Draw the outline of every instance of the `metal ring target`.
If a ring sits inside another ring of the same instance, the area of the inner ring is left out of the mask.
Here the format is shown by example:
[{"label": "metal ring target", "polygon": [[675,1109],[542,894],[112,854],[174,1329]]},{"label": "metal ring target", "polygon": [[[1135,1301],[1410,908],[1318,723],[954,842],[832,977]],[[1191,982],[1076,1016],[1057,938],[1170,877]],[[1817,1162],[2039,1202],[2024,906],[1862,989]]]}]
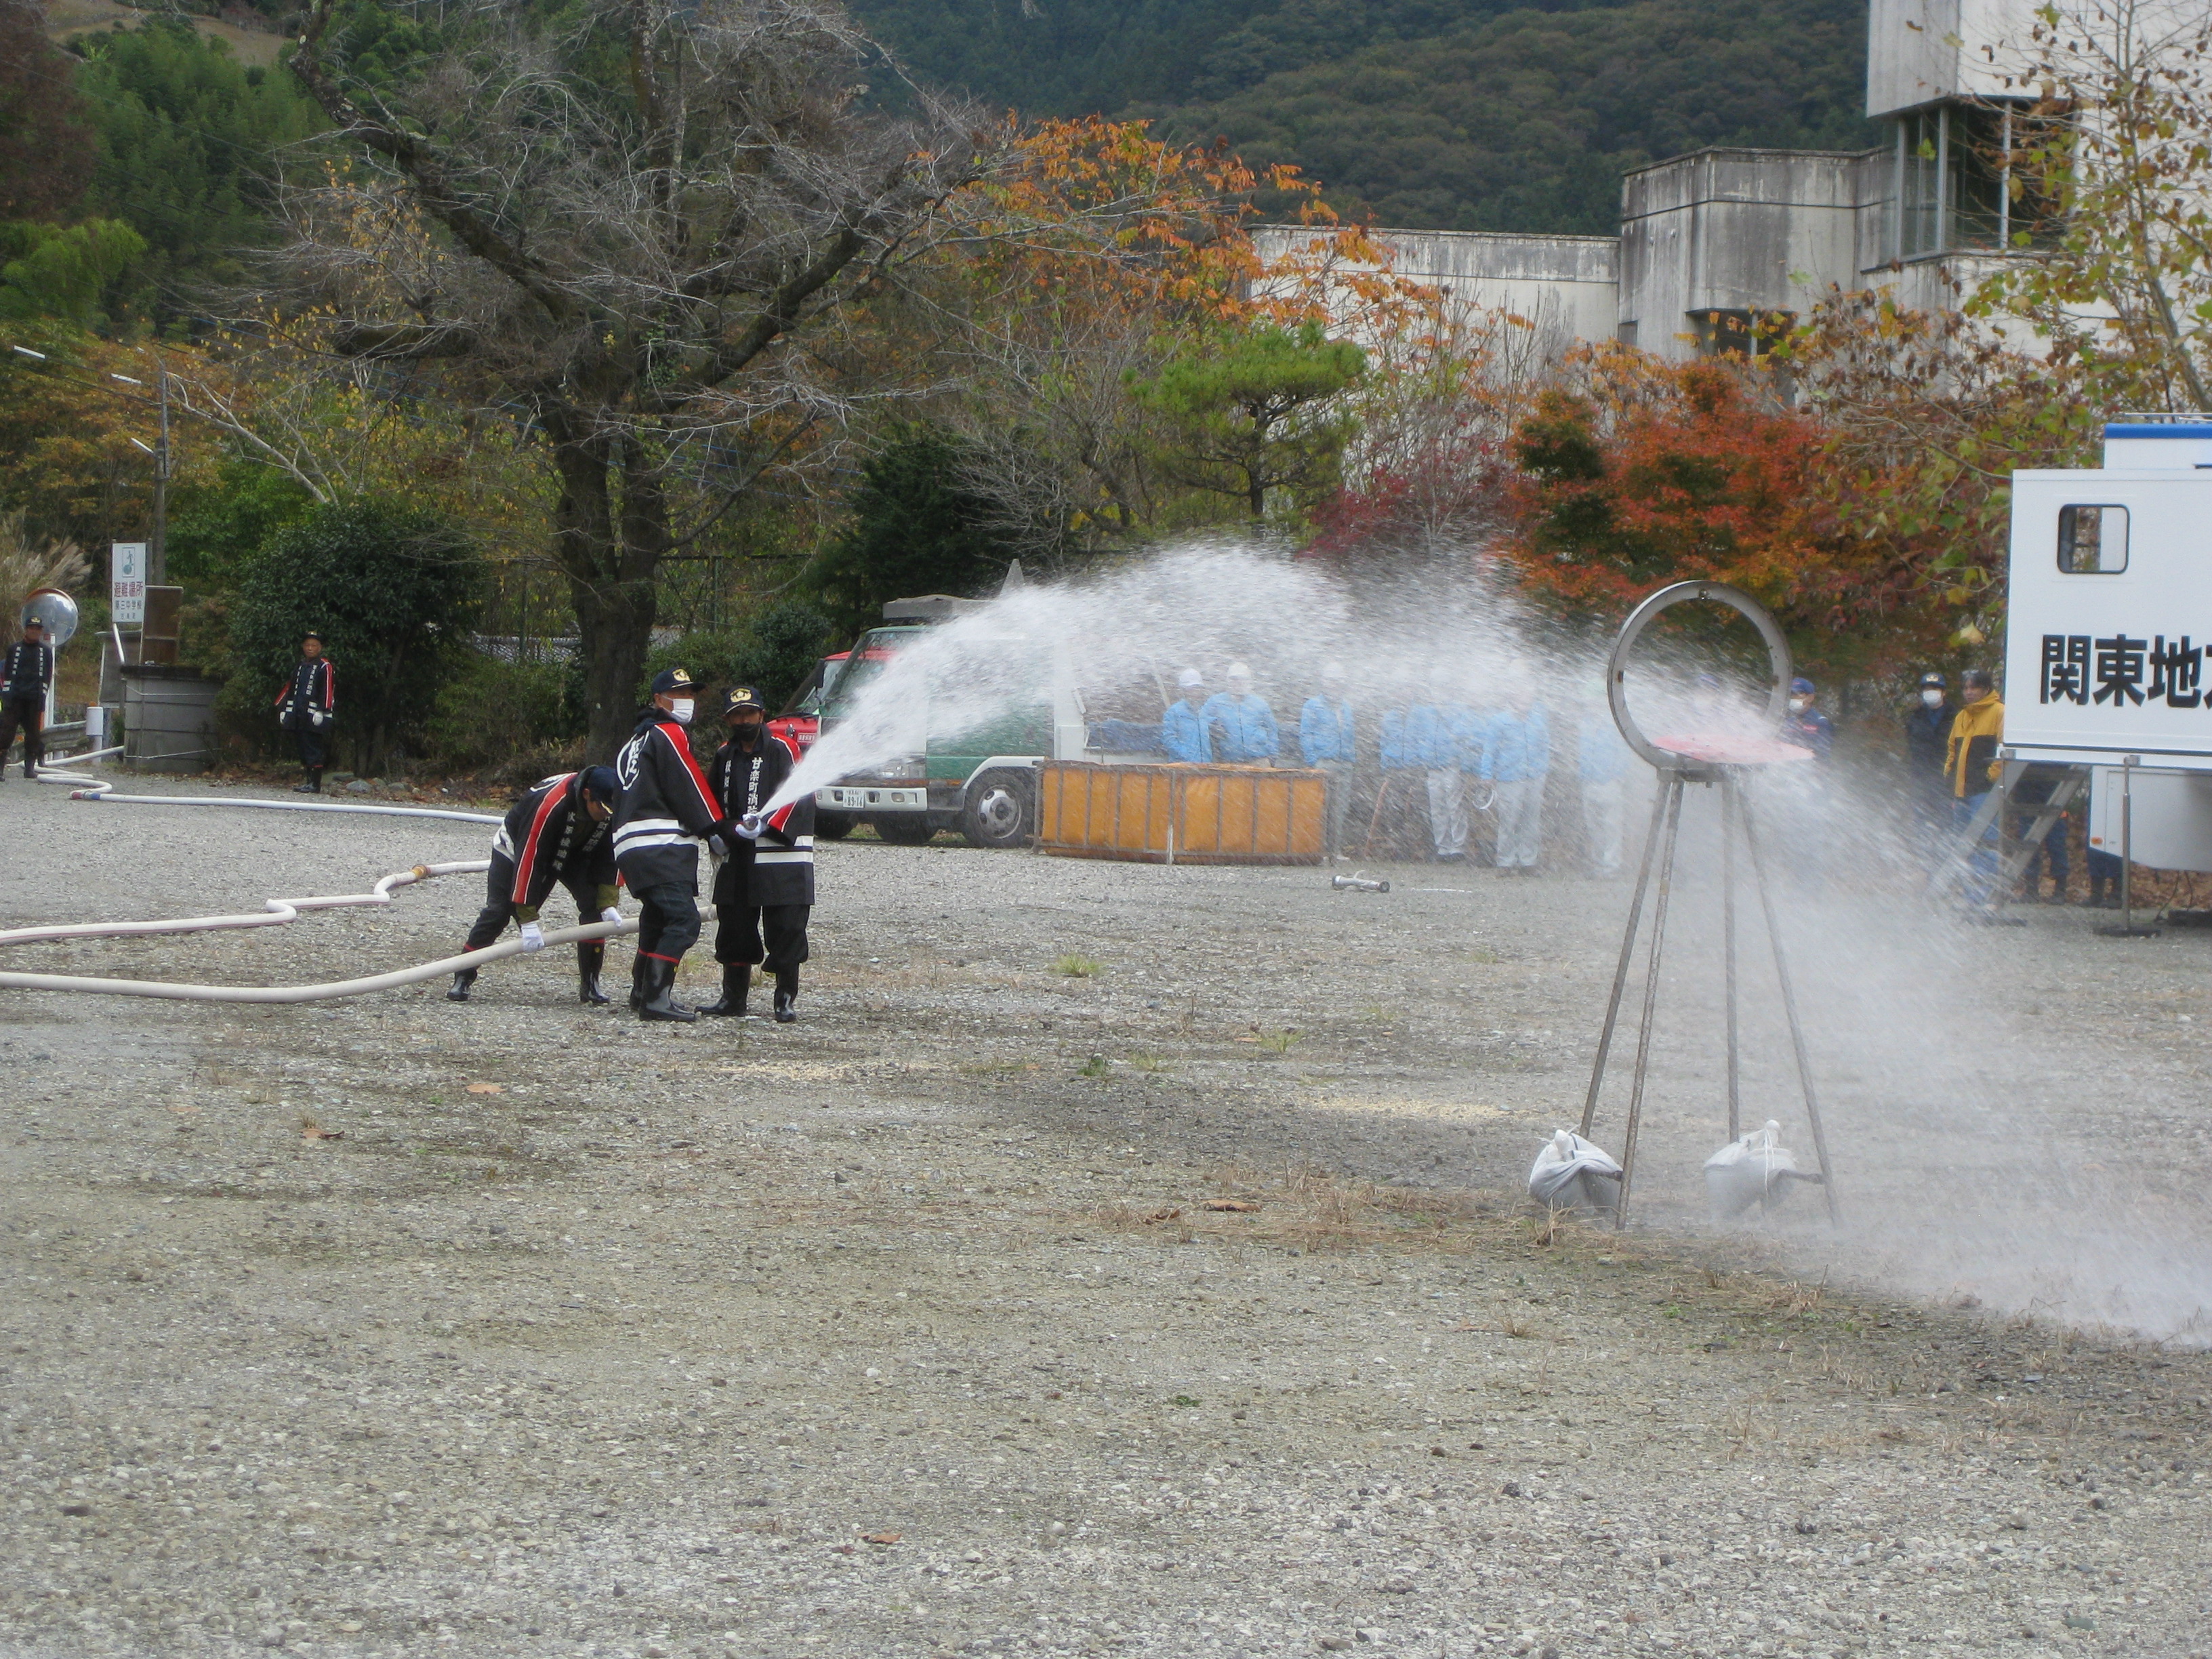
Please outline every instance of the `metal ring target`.
[{"label": "metal ring target", "polygon": [[1634,753],[1660,770],[1679,771],[1701,768],[1708,763],[1655,745],[1642,732],[1628,711],[1626,683],[1628,659],[1643,631],[1664,611],[1683,602],[1706,601],[1729,605],[1753,623],[1766,645],[1773,676],[1767,717],[1778,726],[1786,712],[1793,670],[1790,652],[1781,629],[1767,610],[1746,592],[1728,585],[1707,581],[1683,581],[1659,589],[1641,600],[1624,623],[1607,663],[1607,685],[1609,708],[1620,733]]}]

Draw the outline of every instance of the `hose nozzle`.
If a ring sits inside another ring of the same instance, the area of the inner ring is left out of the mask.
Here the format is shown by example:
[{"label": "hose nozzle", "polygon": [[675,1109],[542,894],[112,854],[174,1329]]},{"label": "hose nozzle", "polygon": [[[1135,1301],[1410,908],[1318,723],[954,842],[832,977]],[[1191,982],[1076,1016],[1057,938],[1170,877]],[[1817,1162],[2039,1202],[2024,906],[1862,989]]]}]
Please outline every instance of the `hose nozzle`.
[{"label": "hose nozzle", "polygon": [[1378,880],[1339,875],[1332,878],[1332,888],[1338,890],[1354,890],[1386,893],[1390,890],[1390,884],[1387,879]]},{"label": "hose nozzle", "polygon": [[763,829],[765,821],[762,814],[756,812],[749,812],[738,817],[735,822],[735,827],[738,834],[748,839],[757,839]]}]

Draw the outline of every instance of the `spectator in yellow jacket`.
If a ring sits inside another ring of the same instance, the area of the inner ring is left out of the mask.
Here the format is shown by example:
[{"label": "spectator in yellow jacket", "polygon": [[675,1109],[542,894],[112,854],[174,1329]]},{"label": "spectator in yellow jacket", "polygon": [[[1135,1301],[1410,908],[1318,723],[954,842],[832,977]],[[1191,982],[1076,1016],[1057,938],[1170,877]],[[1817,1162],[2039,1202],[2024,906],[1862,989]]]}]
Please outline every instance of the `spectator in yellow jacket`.
[{"label": "spectator in yellow jacket", "polygon": [[[1962,832],[1984,805],[2002,771],[1997,752],[2002,742],[2004,707],[1995,693],[1992,677],[1987,670],[1968,670],[1960,677],[1963,704],[1953,723],[1947,753],[1947,773],[1953,784],[1954,823]],[[1978,906],[1988,902],[1997,866],[1996,843],[2000,816],[1993,813],[1970,857],[1965,892],[1969,902]]]}]

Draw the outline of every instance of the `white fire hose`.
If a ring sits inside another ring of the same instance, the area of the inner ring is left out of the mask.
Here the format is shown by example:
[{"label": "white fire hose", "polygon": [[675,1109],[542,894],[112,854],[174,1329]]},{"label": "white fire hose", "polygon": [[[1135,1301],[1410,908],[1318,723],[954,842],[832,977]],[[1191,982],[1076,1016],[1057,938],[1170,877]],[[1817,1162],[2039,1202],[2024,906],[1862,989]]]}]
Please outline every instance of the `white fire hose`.
[{"label": "white fire hose", "polygon": [[[285,987],[230,987],[0,970],[0,988],[137,996],[198,1001],[283,1004],[317,1001],[392,989],[520,954],[524,944],[517,938],[417,966],[347,981]],[[383,877],[368,893],[268,899],[262,912],[145,921],[57,925],[0,931],[0,946],[43,941],[234,930],[285,925],[309,910],[390,905],[393,890],[444,875],[483,872],[490,860],[477,860],[418,866]],[[440,818],[497,825],[500,817],[448,810],[324,801],[286,801],[216,796],[127,795],[114,793],[112,782],[86,774],[44,768],[39,781],[73,788],[72,799],[143,805],[219,806]],[[600,921],[544,933],[545,945],[592,941],[635,932],[636,921],[627,919],[615,924]],[[108,749],[62,758],[73,765],[119,751]]]}]

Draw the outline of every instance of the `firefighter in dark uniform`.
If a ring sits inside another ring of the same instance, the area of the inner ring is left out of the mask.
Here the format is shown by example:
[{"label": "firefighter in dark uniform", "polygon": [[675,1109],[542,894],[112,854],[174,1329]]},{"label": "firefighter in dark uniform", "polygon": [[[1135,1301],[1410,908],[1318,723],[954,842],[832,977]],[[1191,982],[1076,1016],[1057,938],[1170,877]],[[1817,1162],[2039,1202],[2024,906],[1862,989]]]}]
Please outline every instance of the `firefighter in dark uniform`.
[{"label": "firefighter in dark uniform", "polygon": [[55,652],[46,639],[43,622],[34,616],[23,620],[21,638],[9,648],[0,665],[0,776],[4,776],[4,757],[20,727],[24,745],[23,777],[35,779],[37,767],[44,762],[44,735],[46,701],[55,672]]},{"label": "firefighter in dark uniform", "polygon": [[678,964],[701,933],[697,885],[699,842],[707,842],[726,852],[738,838],[693,755],[687,730],[696,705],[696,686],[688,672],[678,667],[660,672],[652,683],[652,702],[639,712],[634,734],[619,752],[615,767],[622,787],[614,817],[614,854],[624,883],[641,905],[631,1003],[644,1021],[693,1021],[697,1014],[672,999]]},{"label": "firefighter in dark uniform", "polygon": [[[620,786],[612,768],[599,767],[549,778],[526,793],[510,810],[493,839],[486,902],[466,938],[465,950],[479,951],[496,941],[511,917],[519,923],[526,954],[544,948],[540,908],[557,881],[576,903],[580,923],[620,921],[611,819]],[[603,939],[577,945],[580,1002],[603,1006],[610,1000],[599,984],[606,950]],[[467,967],[455,972],[447,999],[467,1002],[478,970]]]},{"label": "firefighter in dark uniform", "polygon": [[[713,896],[718,918],[714,956],[722,965],[722,998],[698,1011],[708,1015],[737,1017],[745,1014],[753,964],[759,963],[775,975],[774,1018],[780,1024],[794,1021],[799,965],[808,959],[807,927],[814,896],[814,805],[811,793],[787,804],[760,821],[757,837],[740,831],[733,851],[716,873]],[[738,686],[726,693],[723,716],[729,736],[709,767],[709,779],[723,816],[732,821],[756,817],[788,777],[801,757],[794,743],[766,731],[766,704],[754,687]]]},{"label": "firefighter in dark uniform", "polygon": [[274,699],[282,728],[294,734],[306,778],[294,788],[295,793],[320,793],[335,707],[335,667],[323,653],[324,641],[319,633],[308,632],[303,638],[301,659]]}]

